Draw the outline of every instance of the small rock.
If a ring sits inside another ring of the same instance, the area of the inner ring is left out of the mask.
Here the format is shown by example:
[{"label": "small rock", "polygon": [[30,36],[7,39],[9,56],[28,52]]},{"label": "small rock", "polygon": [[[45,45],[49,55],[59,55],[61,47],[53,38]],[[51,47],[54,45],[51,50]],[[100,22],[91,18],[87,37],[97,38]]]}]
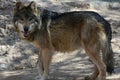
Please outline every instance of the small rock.
[{"label": "small rock", "polygon": [[0,70],[4,70],[8,68],[8,66],[6,64],[2,63],[0,63]]}]

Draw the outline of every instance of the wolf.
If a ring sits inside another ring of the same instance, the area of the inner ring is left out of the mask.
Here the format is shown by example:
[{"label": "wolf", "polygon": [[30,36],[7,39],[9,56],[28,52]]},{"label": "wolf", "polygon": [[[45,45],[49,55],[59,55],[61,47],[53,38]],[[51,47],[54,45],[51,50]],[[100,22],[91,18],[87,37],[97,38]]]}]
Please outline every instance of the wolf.
[{"label": "wolf", "polygon": [[[34,1],[33,1],[29,3],[31,4],[25,5],[25,4],[21,2],[17,2],[14,9],[13,24],[16,32],[18,32],[21,38],[31,43],[35,46],[40,49],[39,59],[38,62],[39,62],[38,65],[39,76],[40,76],[39,80],[46,80],[49,70],[49,68],[51,61],[53,53],[55,53],[55,51],[62,52],[70,52],[76,50],[80,50],[78,49],[83,48],[93,63],[94,65],[94,69],[93,73],[90,78],[89,76],[85,77],[85,80],[106,80],[106,72],[109,72],[107,73],[112,74],[114,71],[114,56],[113,51],[111,47],[112,31],[109,23],[101,16],[97,13],[92,11],[77,11],[61,13],[51,11],[44,9],[38,7]],[[101,58],[100,53],[102,53],[102,57]]]}]

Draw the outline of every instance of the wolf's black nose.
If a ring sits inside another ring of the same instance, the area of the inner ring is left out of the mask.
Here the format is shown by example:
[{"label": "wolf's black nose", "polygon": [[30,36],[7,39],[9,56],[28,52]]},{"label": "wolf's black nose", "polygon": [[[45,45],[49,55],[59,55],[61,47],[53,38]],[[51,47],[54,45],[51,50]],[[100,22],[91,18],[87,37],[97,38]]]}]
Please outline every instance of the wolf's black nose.
[{"label": "wolf's black nose", "polygon": [[24,27],[24,31],[27,32],[28,32],[28,27]]}]

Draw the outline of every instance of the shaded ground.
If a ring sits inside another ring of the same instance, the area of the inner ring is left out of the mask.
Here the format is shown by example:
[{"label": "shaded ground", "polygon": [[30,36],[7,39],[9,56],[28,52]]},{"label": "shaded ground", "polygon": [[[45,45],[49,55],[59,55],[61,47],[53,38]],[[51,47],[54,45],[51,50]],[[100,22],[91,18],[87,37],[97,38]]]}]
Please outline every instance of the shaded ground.
[{"label": "shaded ground", "polygon": [[[64,55],[64,58],[61,57],[63,57],[63,53],[62,55],[60,54],[54,56],[52,65],[51,65],[50,69],[50,73],[49,77],[50,75],[49,79],[46,80],[84,80],[84,76],[89,75],[91,74],[93,70],[93,66],[92,66],[90,61],[89,61],[87,56],[83,54],[79,54],[75,52],[74,53],[69,55],[67,54]],[[2,71],[0,74],[0,80],[34,80],[34,77],[37,76],[37,70],[33,68],[33,69],[22,70],[12,71]],[[109,80],[120,80],[120,67],[116,66],[115,71],[115,72],[112,76],[108,75],[107,78]],[[58,61],[53,61],[56,60]]]}]

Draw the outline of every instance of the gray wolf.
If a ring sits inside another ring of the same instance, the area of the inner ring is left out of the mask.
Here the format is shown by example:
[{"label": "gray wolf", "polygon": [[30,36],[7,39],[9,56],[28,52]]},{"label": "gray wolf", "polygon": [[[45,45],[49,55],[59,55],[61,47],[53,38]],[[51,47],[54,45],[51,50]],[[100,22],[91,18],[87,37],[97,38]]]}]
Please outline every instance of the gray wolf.
[{"label": "gray wolf", "polygon": [[[23,5],[25,4],[21,2],[17,2],[15,7],[14,12],[13,22],[15,30],[18,32],[22,39],[23,39],[29,42],[33,43],[33,46],[34,45],[40,49],[40,57],[38,66],[40,77],[40,79],[38,80],[45,80],[49,71],[49,67],[51,62],[52,56],[55,51],[66,52],[77,50],[81,48],[83,48],[86,52],[86,53],[90,58],[94,65],[94,71],[92,76],[90,77],[85,77],[85,80],[106,80],[106,72],[110,73],[111,74],[114,70],[114,63],[113,52],[111,46],[111,41],[112,35],[110,24],[102,17],[97,13],[96,12],[88,11],[76,11],[72,12],[60,13],[55,12],[39,8],[37,7],[35,2],[32,1],[29,5]],[[100,57],[100,53],[102,53],[102,58]]]}]

